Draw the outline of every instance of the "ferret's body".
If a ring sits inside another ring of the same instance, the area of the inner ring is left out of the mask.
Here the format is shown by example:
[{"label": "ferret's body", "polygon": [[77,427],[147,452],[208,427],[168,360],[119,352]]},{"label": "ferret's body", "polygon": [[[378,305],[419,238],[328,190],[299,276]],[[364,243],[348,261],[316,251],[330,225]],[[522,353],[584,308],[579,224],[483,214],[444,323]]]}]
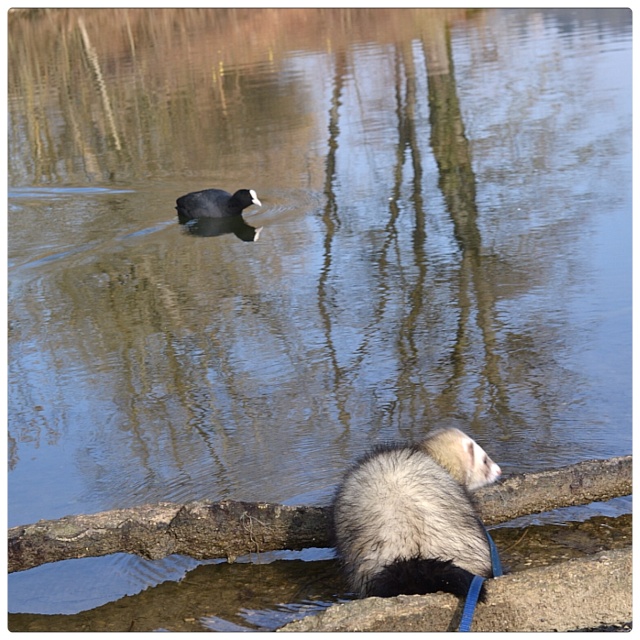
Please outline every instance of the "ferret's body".
[{"label": "ferret's body", "polygon": [[493,482],[500,476],[500,469],[472,439],[455,428],[436,432],[417,446],[393,446],[379,447],[364,457],[345,477],[336,495],[333,514],[337,550],[343,562],[351,588],[361,596],[424,593],[441,590],[464,595],[474,574],[486,577],[492,576],[490,551],[484,528],[474,509],[468,491]]}]

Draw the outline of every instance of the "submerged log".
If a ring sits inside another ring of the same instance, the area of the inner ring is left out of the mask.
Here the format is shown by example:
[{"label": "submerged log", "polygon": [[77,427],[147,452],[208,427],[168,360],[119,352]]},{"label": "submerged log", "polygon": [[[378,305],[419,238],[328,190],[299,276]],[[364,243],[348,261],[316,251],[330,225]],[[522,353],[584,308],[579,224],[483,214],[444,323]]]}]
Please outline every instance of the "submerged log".
[{"label": "submerged log", "polygon": [[[222,557],[232,561],[238,556],[254,552],[331,546],[329,507],[289,506],[259,503],[224,501],[215,503],[196,501],[184,505],[165,503],[108,511],[92,515],[75,515],[9,529],[8,567],[10,572],[25,570],[45,563],[67,559],[99,556],[120,552],[136,554],[149,559],[158,559],[173,554],[183,554],[198,559]],[[514,475],[495,486],[478,491],[476,495],[482,516],[488,524],[503,522],[528,513],[535,513],[565,506],[573,506],[632,494],[631,456],[607,460],[590,461],[551,471]]]}]

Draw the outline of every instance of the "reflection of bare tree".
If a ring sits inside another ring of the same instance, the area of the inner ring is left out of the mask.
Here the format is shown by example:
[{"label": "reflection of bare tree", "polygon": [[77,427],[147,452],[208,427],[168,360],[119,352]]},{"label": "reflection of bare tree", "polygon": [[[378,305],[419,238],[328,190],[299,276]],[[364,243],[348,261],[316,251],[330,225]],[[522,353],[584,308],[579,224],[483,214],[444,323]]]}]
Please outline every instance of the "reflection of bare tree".
[{"label": "reflection of bare tree", "polygon": [[[432,149],[439,169],[439,185],[454,226],[454,234],[461,252],[459,275],[459,321],[456,341],[451,355],[453,368],[439,401],[447,406],[455,405],[455,399],[461,392],[459,387],[468,367],[464,356],[470,333],[470,321],[475,317],[483,339],[484,353],[481,382],[486,385],[491,414],[499,421],[508,409],[507,390],[501,374],[496,338],[495,294],[483,264],[481,235],[477,223],[476,186],[468,140],[465,135],[453,68],[449,29],[443,23],[441,37],[425,43],[425,57],[427,65]],[[483,392],[479,386],[476,396],[476,416],[486,409],[482,398]],[[443,43],[446,51],[446,60],[442,58]]]},{"label": "reflection of bare tree", "polygon": [[[397,155],[398,161],[396,166],[399,168],[407,150],[410,154],[413,177],[411,200],[414,208],[415,222],[412,238],[412,248],[417,274],[407,294],[409,305],[398,334],[398,348],[401,360],[405,366],[401,370],[400,382],[401,388],[412,388],[409,414],[414,419],[428,409],[429,403],[424,385],[411,384],[410,380],[419,371],[420,363],[419,359],[420,349],[416,341],[416,331],[419,318],[423,315],[424,292],[427,273],[424,251],[426,232],[424,201],[422,194],[423,168],[416,121],[416,76],[413,55],[409,44],[405,43],[398,54],[399,61],[398,80],[404,75],[406,82],[404,105],[399,97],[403,94],[398,86],[396,90],[399,135]],[[397,173],[395,180],[397,193],[402,182],[401,175]]]},{"label": "reflection of bare tree", "polygon": [[329,114],[328,132],[329,132],[324,191],[326,202],[322,217],[326,230],[324,238],[323,264],[318,283],[318,303],[329,357],[333,374],[332,386],[338,409],[339,421],[347,429],[349,425],[349,414],[345,407],[341,386],[342,376],[332,335],[333,325],[333,306],[329,292],[328,281],[332,266],[332,245],[335,234],[340,225],[336,195],[334,189],[334,183],[336,176],[336,157],[338,149],[339,125],[339,112],[347,67],[346,55],[343,49],[335,53],[335,74]]},{"label": "reflection of bare tree", "polygon": [[[392,194],[389,200],[389,214],[384,230],[384,241],[377,261],[380,295],[370,324],[364,331],[365,336],[375,336],[374,328],[384,324],[386,308],[394,304],[398,295],[407,302],[401,322],[394,336],[398,360],[401,364],[395,386],[395,400],[382,405],[380,419],[383,425],[403,417],[399,413],[407,413],[406,421],[412,423],[417,421],[428,405],[428,395],[424,386],[413,382],[419,374],[421,348],[416,339],[419,321],[423,313],[423,294],[426,277],[426,262],[424,258],[424,243],[426,239],[425,216],[422,193],[422,164],[415,119],[416,97],[416,83],[413,55],[409,46],[400,45],[395,55],[394,88],[398,126],[398,138],[395,147]],[[410,158],[412,177],[411,202],[413,206],[415,221],[411,245],[414,265],[417,275],[412,278],[406,278],[401,271],[396,275],[391,274],[402,261],[402,247],[398,237],[399,202],[405,177],[407,153]],[[369,346],[370,340],[365,339],[355,363],[360,365]],[[402,283],[401,291],[397,290],[397,277]]]}]

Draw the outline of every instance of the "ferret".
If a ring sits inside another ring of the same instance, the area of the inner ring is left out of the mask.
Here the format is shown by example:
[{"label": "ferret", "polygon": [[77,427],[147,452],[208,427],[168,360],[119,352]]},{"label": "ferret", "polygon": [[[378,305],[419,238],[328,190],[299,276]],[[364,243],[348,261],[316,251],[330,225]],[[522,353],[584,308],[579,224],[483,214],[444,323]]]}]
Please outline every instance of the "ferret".
[{"label": "ferret", "polygon": [[372,596],[388,597],[403,594],[421,594],[442,591],[465,597],[474,576],[493,577],[489,543],[484,527],[474,507],[469,492],[496,481],[502,472],[475,441],[457,429],[437,430],[417,445],[384,445],[376,447],[347,472],[336,493],[333,504],[333,525],[336,549],[341,560],[351,589],[361,597]]}]

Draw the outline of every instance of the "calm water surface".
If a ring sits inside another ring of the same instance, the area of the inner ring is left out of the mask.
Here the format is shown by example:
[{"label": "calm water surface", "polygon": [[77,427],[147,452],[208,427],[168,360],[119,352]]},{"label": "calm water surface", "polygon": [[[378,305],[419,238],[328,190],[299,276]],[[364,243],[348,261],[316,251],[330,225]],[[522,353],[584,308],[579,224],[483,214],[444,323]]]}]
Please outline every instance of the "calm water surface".
[{"label": "calm water surface", "polygon": [[[345,467],[375,441],[418,438],[436,423],[458,425],[479,440],[509,473],[631,453],[631,14],[629,10],[511,11],[64,11],[9,15],[9,525],[152,502],[224,499],[324,505]],[[183,557],[155,563],[118,556],[46,566],[10,577],[10,611],[73,614],[181,575],[199,564]],[[173,216],[176,196],[208,186],[256,189],[264,207],[247,210],[245,220],[262,229],[258,243],[243,242],[233,235],[202,237],[184,231]],[[202,626],[225,631],[225,614]],[[281,602],[301,603],[306,597],[289,593]]]}]

